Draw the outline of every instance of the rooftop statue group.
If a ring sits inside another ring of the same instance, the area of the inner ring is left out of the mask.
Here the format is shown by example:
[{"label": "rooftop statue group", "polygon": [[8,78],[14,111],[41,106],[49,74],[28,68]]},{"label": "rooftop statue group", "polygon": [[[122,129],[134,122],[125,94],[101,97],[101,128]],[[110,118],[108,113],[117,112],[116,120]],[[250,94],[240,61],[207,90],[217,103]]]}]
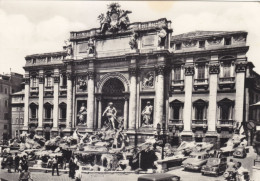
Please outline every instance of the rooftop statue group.
[{"label": "rooftop statue group", "polygon": [[124,30],[127,29],[129,22],[128,14],[132,12],[127,10],[122,10],[120,9],[120,5],[117,3],[112,3],[108,5],[108,9],[109,9],[106,14],[106,17],[103,13],[98,16],[98,20],[100,21],[100,31],[103,35],[107,30],[111,32],[115,32],[122,29]]}]

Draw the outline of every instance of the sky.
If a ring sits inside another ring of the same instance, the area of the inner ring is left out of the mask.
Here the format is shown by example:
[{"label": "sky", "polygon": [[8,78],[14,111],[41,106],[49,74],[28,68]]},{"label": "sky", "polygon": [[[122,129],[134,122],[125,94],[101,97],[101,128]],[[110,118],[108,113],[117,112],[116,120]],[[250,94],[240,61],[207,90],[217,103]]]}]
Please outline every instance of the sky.
[{"label": "sky", "polygon": [[[14,1],[0,0],[0,74],[3,73],[16,72],[24,74],[23,66],[25,65],[25,56],[30,54],[60,51],[64,45],[64,41],[68,39],[70,31],[78,31],[99,27],[98,15],[107,11],[107,5],[111,2],[107,1],[34,1],[24,0]],[[248,31],[247,45],[250,47],[247,54],[248,60],[253,62],[255,66],[255,70],[260,73],[260,2],[216,2],[192,1],[120,1],[121,8],[125,10],[130,10],[133,12],[129,16],[131,22],[149,21],[164,18],[172,21],[173,35],[199,30],[212,31]]]}]

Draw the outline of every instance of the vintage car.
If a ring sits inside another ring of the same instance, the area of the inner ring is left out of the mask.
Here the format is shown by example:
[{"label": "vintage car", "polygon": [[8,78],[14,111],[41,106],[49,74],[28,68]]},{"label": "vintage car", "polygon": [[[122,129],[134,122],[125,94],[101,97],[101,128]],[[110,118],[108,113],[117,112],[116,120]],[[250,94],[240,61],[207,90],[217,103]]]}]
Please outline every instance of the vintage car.
[{"label": "vintage car", "polygon": [[200,171],[202,167],[202,166],[206,164],[209,157],[209,154],[204,152],[195,152],[191,153],[189,157],[184,161],[182,163],[183,168],[184,166],[184,170],[189,170]]},{"label": "vintage car", "polygon": [[214,175],[217,176],[224,173],[227,167],[227,158],[225,157],[223,158],[209,158],[206,164],[207,165],[203,165],[201,171],[202,175],[206,175],[206,174],[210,175]]},{"label": "vintage car", "polygon": [[138,177],[138,181],[180,181],[180,177],[172,174],[161,173],[157,173],[155,174],[151,174],[145,175]]},{"label": "vintage car", "polygon": [[246,148],[242,146],[240,146],[236,148],[235,149],[233,153],[233,157],[236,158],[245,158],[247,155]]}]

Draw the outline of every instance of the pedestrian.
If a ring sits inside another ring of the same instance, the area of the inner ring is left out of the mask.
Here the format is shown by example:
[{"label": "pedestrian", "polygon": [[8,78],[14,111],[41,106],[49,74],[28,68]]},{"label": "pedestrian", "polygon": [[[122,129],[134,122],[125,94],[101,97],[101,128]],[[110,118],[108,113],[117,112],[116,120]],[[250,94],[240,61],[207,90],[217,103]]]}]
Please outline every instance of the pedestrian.
[{"label": "pedestrian", "polygon": [[57,154],[53,160],[52,167],[52,177],[54,174],[55,167],[57,171],[57,176],[59,176],[58,162],[58,159]]},{"label": "pedestrian", "polygon": [[32,177],[29,171],[27,170],[29,169],[25,169],[25,170],[21,172],[19,177],[19,181],[29,181],[29,180],[33,181]]},{"label": "pedestrian", "polygon": [[48,161],[47,162],[47,168],[51,168],[53,164],[53,160],[54,162],[53,157],[49,157]]},{"label": "pedestrian", "polygon": [[13,164],[13,158],[11,153],[10,152],[7,158],[7,162],[8,172],[11,173],[11,168]]},{"label": "pedestrian", "polygon": [[28,161],[26,157],[26,156],[25,154],[22,158],[21,163],[21,168],[24,172],[24,170],[28,170]]},{"label": "pedestrian", "polygon": [[15,172],[18,171],[19,173],[19,166],[20,158],[16,152],[15,155]]},{"label": "pedestrian", "polygon": [[81,181],[82,177],[82,168],[80,165],[78,170],[76,170],[75,177],[75,181]]},{"label": "pedestrian", "polygon": [[75,176],[75,165],[77,164],[74,163],[74,159],[75,158],[71,157],[69,163],[69,178],[70,176],[73,180]]}]

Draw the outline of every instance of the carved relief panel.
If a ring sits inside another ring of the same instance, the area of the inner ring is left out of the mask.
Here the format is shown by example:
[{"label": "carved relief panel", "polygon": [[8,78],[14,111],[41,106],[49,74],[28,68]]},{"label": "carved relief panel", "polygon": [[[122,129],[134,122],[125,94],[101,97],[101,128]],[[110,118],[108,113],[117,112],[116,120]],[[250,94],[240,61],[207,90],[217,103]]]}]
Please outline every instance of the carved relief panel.
[{"label": "carved relief panel", "polygon": [[87,75],[77,75],[76,82],[76,92],[87,92]]},{"label": "carved relief panel", "polygon": [[144,71],[146,72],[142,73],[142,77],[141,81],[142,79],[141,86],[142,84],[141,88],[144,90],[150,89],[154,89],[154,85],[155,75],[154,71]]}]

